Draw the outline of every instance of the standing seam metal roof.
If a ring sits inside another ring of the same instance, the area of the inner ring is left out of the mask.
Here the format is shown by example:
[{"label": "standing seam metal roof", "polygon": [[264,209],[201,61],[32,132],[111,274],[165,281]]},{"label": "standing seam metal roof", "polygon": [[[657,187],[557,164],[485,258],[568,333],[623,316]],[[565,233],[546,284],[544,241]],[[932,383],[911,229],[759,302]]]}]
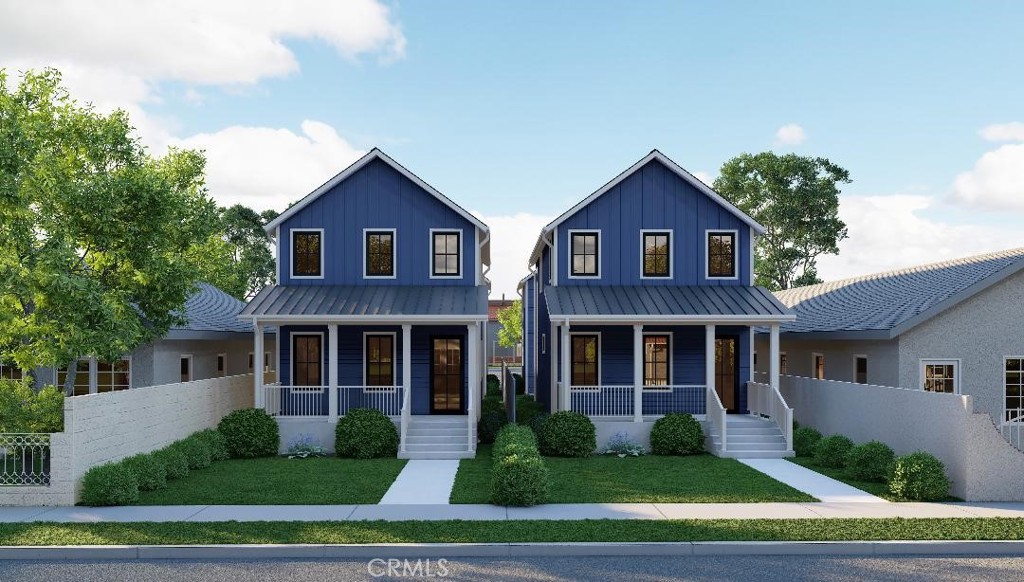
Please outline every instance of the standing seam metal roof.
[{"label": "standing seam metal roof", "polygon": [[426,315],[479,316],[486,319],[488,313],[486,288],[473,286],[408,286],[388,285],[368,286],[278,285],[265,288],[238,314],[240,318],[276,316],[314,316],[360,317],[414,315],[421,316]]},{"label": "standing seam metal roof", "polygon": [[545,292],[549,314],[553,317],[576,316],[636,316],[640,317],[677,316],[740,316],[789,318],[793,314],[769,292],[761,287],[733,286],[660,286],[567,286],[547,287]]}]

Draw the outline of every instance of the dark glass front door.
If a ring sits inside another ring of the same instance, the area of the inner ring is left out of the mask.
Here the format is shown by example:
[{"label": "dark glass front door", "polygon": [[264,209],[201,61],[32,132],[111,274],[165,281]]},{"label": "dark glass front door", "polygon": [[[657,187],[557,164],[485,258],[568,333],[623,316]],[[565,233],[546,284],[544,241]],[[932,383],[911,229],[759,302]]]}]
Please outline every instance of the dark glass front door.
[{"label": "dark glass front door", "polygon": [[736,337],[718,337],[715,341],[715,387],[723,406],[730,412],[736,412],[738,401],[738,343]]},{"label": "dark glass front door", "polygon": [[462,388],[463,384],[462,349],[462,338],[442,337],[434,337],[432,341],[431,380],[431,412],[435,414],[462,414]]}]

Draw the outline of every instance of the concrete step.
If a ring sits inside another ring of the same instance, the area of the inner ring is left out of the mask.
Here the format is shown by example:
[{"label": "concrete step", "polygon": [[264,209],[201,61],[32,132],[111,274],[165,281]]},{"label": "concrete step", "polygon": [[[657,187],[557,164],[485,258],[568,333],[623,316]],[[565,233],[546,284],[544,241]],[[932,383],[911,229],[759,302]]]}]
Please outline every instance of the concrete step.
[{"label": "concrete step", "polygon": [[468,449],[468,443],[464,441],[457,443],[423,443],[408,441],[405,447],[407,451],[462,451]]},{"label": "concrete step", "polygon": [[717,455],[725,458],[785,458],[794,457],[795,453],[791,450],[772,451],[756,450],[729,450],[723,453]]},{"label": "concrete step", "polygon": [[773,443],[769,442],[735,443],[729,442],[727,448],[730,450],[765,450],[767,451],[786,450],[785,442]]},{"label": "concrete step", "polygon": [[467,437],[470,433],[464,429],[460,430],[454,429],[410,429],[407,433],[407,438],[432,437],[439,437],[456,436]]},{"label": "concrete step", "polygon": [[730,435],[736,434],[741,435],[774,435],[781,434],[781,431],[776,427],[749,426],[744,424],[734,426],[732,425],[727,425],[727,433]]},{"label": "concrete step", "polygon": [[730,433],[727,437],[727,441],[729,445],[745,443],[770,443],[785,444],[785,438],[780,435],[770,435],[766,436],[756,435],[734,435]]},{"label": "concrete step", "polygon": [[468,435],[435,435],[425,436],[419,435],[415,436],[407,435],[407,444],[411,445],[415,444],[420,445],[433,445],[456,444],[464,444],[468,442]]},{"label": "concrete step", "polygon": [[476,455],[474,451],[464,450],[442,451],[433,450],[431,451],[413,451],[399,452],[398,458],[402,459],[419,460],[455,460],[468,458],[472,458]]}]

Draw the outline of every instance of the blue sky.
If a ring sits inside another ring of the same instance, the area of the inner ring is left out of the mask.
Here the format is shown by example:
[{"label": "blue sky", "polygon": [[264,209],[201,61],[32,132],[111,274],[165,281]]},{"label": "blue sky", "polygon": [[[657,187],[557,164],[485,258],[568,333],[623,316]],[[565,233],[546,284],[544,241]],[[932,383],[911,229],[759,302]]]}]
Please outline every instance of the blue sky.
[{"label": "blue sky", "polygon": [[[739,153],[769,150],[827,157],[850,170],[854,182],[844,189],[843,206],[852,232],[840,258],[823,261],[823,274],[832,277],[1024,244],[1017,234],[1024,207],[1024,176],[1024,126],[1024,76],[1020,75],[1024,51],[1024,3],[837,2],[467,2],[451,0],[383,3],[358,0],[349,7],[333,7],[284,19],[275,14],[247,29],[228,13],[212,15],[198,3],[192,16],[225,28],[224,42],[213,41],[192,59],[171,28],[191,24],[133,9],[120,17],[140,23],[137,41],[150,55],[120,59],[103,54],[104,40],[81,22],[46,46],[30,38],[0,41],[12,66],[51,64],[72,70],[68,83],[98,103],[126,107],[141,119],[140,130],[156,150],[169,144],[204,147],[211,153],[211,195],[279,209],[374,145],[378,146],[451,197],[496,225],[496,290],[511,293],[538,227],[655,147],[709,180],[725,160]],[[4,3],[3,13],[24,24],[50,15]],[[279,44],[292,62],[266,57],[259,39]],[[267,137],[264,159],[236,154],[263,142],[254,135]],[[783,125],[799,125],[796,137],[781,141],[776,134]],[[283,186],[270,193],[246,182],[279,180]],[[88,80],[95,69],[116,79],[102,87]],[[310,120],[329,135],[319,141],[304,130]],[[305,20],[286,31],[267,23],[274,20]],[[313,165],[289,164],[290,156],[319,160]],[[283,174],[256,181],[246,172]],[[154,49],[151,39],[165,36],[168,46]],[[76,37],[101,48],[82,51]],[[255,13],[275,10],[249,3]],[[892,238],[893,228],[910,231]]]}]

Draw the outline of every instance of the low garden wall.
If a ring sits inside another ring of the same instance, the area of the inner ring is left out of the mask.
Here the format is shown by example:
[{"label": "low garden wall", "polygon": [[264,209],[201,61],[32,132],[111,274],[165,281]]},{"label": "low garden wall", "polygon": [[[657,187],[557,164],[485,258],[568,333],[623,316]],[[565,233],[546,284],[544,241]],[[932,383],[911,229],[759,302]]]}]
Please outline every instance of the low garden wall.
[{"label": "low garden wall", "polygon": [[952,483],[951,494],[969,501],[1024,501],[1024,455],[1012,447],[1000,434],[987,413],[975,413],[971,396],[934,393],[918,390],[788,376],[781,376],[780,390],[801,425],[810,426],[825,434],[843,434],[858,442],[876,440],[886,443],[899,455],[921,450],[933,454],[943,462]]},{"label": "low garden wall", "polygon": [[51,434],[50,455],[50,486],[0,487],[0,505],[73,505],[80,499],[80,478],[92,467],[158,449],[201,430],[216,427],[221,418],[235,410],[253,406],[253,374],[248,374],[66,398],[64,402],[64,432]]}]

